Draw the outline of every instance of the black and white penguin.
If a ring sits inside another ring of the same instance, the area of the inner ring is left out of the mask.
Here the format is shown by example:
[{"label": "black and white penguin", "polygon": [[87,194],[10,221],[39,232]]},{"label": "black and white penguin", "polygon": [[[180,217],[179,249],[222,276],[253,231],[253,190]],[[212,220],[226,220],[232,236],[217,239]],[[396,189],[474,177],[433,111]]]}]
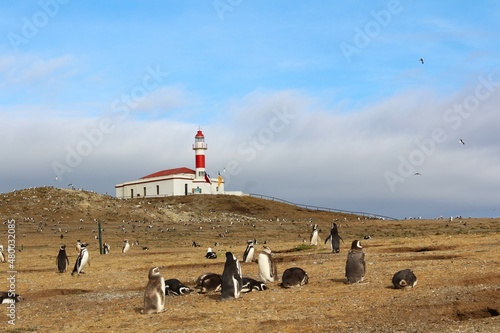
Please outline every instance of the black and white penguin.
[{"label": "black and white penguin", "polygon": [[254,241],[252,240],[248,240],[247,243],[247,247],[244,253],[243,258],[243,262],[248,263],[246,262],[251,262],[253,261],[254,253]]},{"label": "black and white penguin", "polygon": [[318,245],[319,235],[318,225],[316,224],[314,224],[310,237],[310,245]]},{"label": "black and white penguin", "polygon": [[160,313],[164,311],[165,301],[165,281],[160,271],[160,267],[154,267],[149,270],[148,277],[148,283],[145,290],[144,295],[144,305],[141,313],[146,314]]},{"label": "black and white penguin", "polygon": [[217,258],[217,254],[211,250],[213,249],[209,247],[207,250],[207,252],[205,256],[208,259],[215,259]]},{"label": "black and white penguin", "polygon": [[339,235],[338,233],[338,229],[336,223],[333,223],[330,232],[330,234],[325,241],[325,245],[329,240],[331,247],[332,253],[339,253],[340,251],[340,241],[343,240]]},{"label": "black and white penguin", "polygon": [[278,279],[277,274],[277,266],[275,261],[272,256],[270,247],[263,246],[263,251],[259,254],[258,258],[259,278],[264,282],[273,282]]},{"label": "black and white penguin", "polygon": [[284,288],[288,288],[296,286],[300,286],[304,285],[308,283],[308,276],[306,272],[301,268],[297,267],[293,267],[287,269],[283,272],[281,286]]},{"label": "black and white penguin", "polygon": [[221,290],[222,282],[222,277],[220,274],[212,273],[205,273],[207,274],[200,275],[197,279],[195,284],[195,288],[196,288],[200,291],[198,292],[203,294],[208,292],[213,291],[217,292]]},{"label": "black and white penguin", "polygon": [[406,270],[401,270],[395,273],[393,277],[392,278],[392,283],[394,288],[397,289],[403,289],[412,288],[416,286],[417,284],[417,278],[415,274],[409,269],[404,269]]},{"label": "black and white penguin", "polygon": [[127,253],[130,249],[131,246],[127,238],[126,240],[125,238],[124,243],[124,244],[122,248],[122,253]]},{"label": "black and white penguin", "polygon": [[8,304],[18,302],[24,299],[23,298],[21,295],[10,292],[0,292],[0,304]]},{"label": "black and white penguin", "polygon": [[74,268],[71,274],[73,276],[76,272],[78,276],[82,273],[84,273],[83,270],[88,263],[89,259],[89,254],[87,248],[88,243],[81,243],[80,245],[81,249],[80,253],[76,260]]},{"label": "black and white penguin", "polygon": [[183,284],[177,279],[167,279],[169,280],[165,280],[165,294],[168,296],[176,296],[188,294],[192,291],[189,287]]},{"label": "black and white penguin", "polygon": [[69,260],[66,253],[65,249],[66,247],[65,245],[61,245],[59,250],[58,255],[56,260],[59,273],[63,273],[66,272],[69,265]]},{"label": "black and white penguin", "polygon": [[346,283],[355,283],[363,281],[365,276],[366,269],[365,258],[365,254],[361,244],[359,240],[354,240],[349,251],[347,256],[346,267],[345,271]]},{"label": "black and white penguin", "polygon": [[235,299],[239,298],[241,292],[242,286],[242,276],[241,267],[236,257],[230,252],[226,252],[226,260],[222,277],[221,300]]},{"label": "black and white penguin", "polygon": [[246,293],[250,292],[254,290],[259,291],[263,291],[268,289],[268,288],[264,282],[258,281],[254,279],[246,277],[242,277],[242,287],[241,291],[242,293]]},{"label": "black and white penguin", "polygon": [[4,249],[2,244],[0,244],[0,262],[6,262],[5,256],[4,253]]},{"label": "black and white penguin", "polygon": [[109,254],[110,252],[110,245],[108,243],[104,243],[103,248],[104,255],[105,254]]}]

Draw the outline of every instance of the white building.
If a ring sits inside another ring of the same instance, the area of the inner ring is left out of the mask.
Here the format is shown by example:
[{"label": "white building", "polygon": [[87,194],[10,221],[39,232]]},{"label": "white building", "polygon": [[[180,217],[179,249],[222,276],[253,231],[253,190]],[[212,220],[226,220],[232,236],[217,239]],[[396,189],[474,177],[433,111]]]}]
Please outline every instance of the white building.
[{"label": "white building", "polygon": [[207,148],[202,131],[198,129],[192,149],[195,151],[195,170],[185,167],[163,170],[144,176],[137,180],[125,182],[115,186],[116,196],[118,198],[155,197],[195,194],[225,194],[224,189],[224,181],[220,175],[216,178],[209,178],[205,171],[205,151]]}]

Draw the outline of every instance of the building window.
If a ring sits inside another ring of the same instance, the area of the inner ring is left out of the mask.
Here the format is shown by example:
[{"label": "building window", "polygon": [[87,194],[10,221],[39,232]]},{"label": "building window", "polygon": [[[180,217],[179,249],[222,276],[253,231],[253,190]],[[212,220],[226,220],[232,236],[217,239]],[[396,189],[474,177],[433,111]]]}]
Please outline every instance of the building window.
[{"label": "building window", "polygon": [[160,193],[160,189],[159,185],[156,185],[156,194],[159,195]]}]

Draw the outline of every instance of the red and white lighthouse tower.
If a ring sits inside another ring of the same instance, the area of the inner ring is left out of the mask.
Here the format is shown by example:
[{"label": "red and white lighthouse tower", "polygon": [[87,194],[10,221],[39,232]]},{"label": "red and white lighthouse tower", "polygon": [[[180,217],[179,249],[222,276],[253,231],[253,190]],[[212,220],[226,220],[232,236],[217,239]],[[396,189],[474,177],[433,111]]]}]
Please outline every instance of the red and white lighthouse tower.
[{"label": "red and white lighthouse tower", "polygon": [[195,142],[193,145],[193,149],[195,152],[195,168],[196,166],[195,180],[201,180],[201,179],[205,180],[205,150],[207,150],[207,146],[204,140],[204,136],[201,130],[198,131],[195,137]]}]

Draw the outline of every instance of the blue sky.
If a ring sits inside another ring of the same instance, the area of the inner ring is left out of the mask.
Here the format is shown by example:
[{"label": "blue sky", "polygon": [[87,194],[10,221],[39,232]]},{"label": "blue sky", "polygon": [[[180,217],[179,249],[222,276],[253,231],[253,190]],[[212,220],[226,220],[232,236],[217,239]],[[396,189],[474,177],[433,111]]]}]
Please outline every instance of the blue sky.
[{"label": "blue sky", "polygon": [[[109,1],[43,0],[39,1],[5,1],[0,16],[0,117],[2,124],[0,193],[26,187],[49,185],[64,187],[69,183],[102,193],[114,193],[114,185],[163,169],[182,166],[193,167],[194,158],[191,145],[198,127],[203,128],[208,145],[207,168],[213,175],[235,160],[241,168],[226,175],[226,188],[274,196],[294,202],[394,216],[497,216],[500,182],[498,122],[500,44],[498,39],[500,6],[496,1],[259,1],[237,0],[177,1]],[[71,167],[67,163],[69,150],[85,152]],[[66,165],[63,173],[53,165]],[[277,120],[283,126],[273,128]]]}]

